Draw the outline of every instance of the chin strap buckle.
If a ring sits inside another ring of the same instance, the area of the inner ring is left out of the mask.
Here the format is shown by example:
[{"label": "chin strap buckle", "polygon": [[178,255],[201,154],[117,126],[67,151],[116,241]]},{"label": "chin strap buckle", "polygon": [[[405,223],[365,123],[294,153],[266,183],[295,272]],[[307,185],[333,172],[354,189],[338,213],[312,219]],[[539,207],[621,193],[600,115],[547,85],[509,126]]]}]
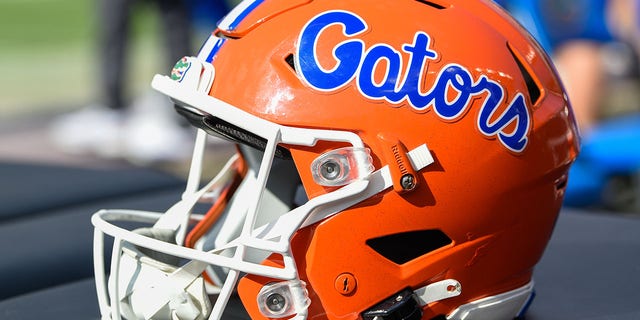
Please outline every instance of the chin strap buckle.
[{"label": "chin strap buckle", "polygon": [[419,181],[418,176],[418,172],[435,161],[426,144],[424,144],[410,151],[407,148],[398,138],[391,134],[385,133],[379,133],[377,137],[382,153],[383,160],[388,163],[389,171],[391,178],[392,186],[395,191],[399,193],[403,193],[413,191],[417,186]]},{"label": "chin strap buckle", "polygon": [[427,285],[414,291],[416,298],[421,306],[424,306],[430,303],[453,297],[457,296],[461,294],[462,290],[461,284],[457,280],[451,279],[447,279]]},{"label": "chin strap buckle", "polygon": [[459,281],[452,279],[445,279],[420,288],[414,291],[408,288],[388,298],[364,312],[361,317],[365,320],[420,320],[422,316],[422,308],[430,303],[453,297],[460,295],[462,290]]},{"label": "chin strap buckle", "polygon": [[364,312],[361,317],[365,320],[420,320],[422,316],[422,310],[415,299],[413,291],[408,288],[388,298]]}]

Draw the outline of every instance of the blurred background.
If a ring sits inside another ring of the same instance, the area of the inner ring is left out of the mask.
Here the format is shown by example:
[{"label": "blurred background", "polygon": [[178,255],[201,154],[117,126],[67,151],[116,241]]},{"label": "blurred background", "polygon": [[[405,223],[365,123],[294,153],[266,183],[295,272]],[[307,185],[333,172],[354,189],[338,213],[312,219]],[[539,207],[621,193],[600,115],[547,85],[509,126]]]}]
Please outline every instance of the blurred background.
[{"label": "blurred background", "polygon": [[[116,150],[105,150],[112,141],[105,137],[109,134],[121,137],[127,133],[122,127],[115,132],[109,117],[114,118],[113,109],[122,118],[131,118],[135,108],[142,114],[148,108],[163,109],[158,103],[149,86],[151,78],[157,73],[167,74],[177,59],[184,55],[193,55],[215,27],[216,23],[237,1],[215,0],[211,1],[193,0],[107,0],[85,1],[63,0],[2,0],[0,4],[0,68],[4,75],[0,79],[0,158],[30,161],[42,161],[73,165],[105,164],[122,160],[144,164],[184,159],[184,153],[175,158],[167,158],[165,149],[158,154],[128,155],[127,152],[137,146],[130,146]],[[140,127],[155,121],[151,120],[144,123],[118,123],[119,126]],[[92,130],[104,134],[91,134]],[[117,119],[121,122],[134,122]]]},{"label": "blurred background", "polygon": [[[159,106],[167,102],[150,91],[149,83],[155,73],[168,73],[174,61],[184,54],[194,54],[218,21],[237,1],[233,0],[138,0],[106,0],[86,1],[64,0],[1,0],[0,8],[0,160],[53,163],[71,166],[92,166],[127,165],[148,166],[182,174],[193,138],[170,108]],[[583,135],[583,154],[571,177],[567,205],[623,212],[640,212],[640,192],[638,188],[640,121],[636,118],[640,107],[638,56],[639,42],[637,0],[528,1],[520,0],[496,0],[531,31],[553,58],[569,92]],[[149,132],[168,132],[162,141],[174,141],[163,151],[149,137]],[[149,108],[171,111],[155,119],[150,118]]]}]

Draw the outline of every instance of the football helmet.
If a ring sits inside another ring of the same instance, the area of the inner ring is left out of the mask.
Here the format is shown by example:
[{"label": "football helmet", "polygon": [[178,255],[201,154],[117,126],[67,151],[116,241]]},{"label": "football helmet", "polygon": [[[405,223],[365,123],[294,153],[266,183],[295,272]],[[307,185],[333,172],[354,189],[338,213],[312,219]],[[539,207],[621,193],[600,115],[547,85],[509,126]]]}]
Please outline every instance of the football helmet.
[{"label": "football helmet", "polygon": [[[327,0],[244,0],[223,19],[195,57],[185,57],[177,63],[169,76],[155,75],[151,86],[171,98],[177,110],[199,130],[185,191],[179,201],[164,213],[126,210],[103,210],[93,215],[96,283],[101,312],[104,319],[217,319],[237,316],[226,307],[239,299],[251,319],[512,319],[524,314],[533,296],[532,272],[550,238],[563,198],[568,169],[578,153],[579,136],[567,98],[550,60],[530,36],[491,1],[439,0],[331,1]],[[204,179],[203,169],[214,164],[202,156],[217,144],[207,143],[210,136],[222,137],[237,144],[237,152],[213,179]],[[106,235],[114,239],[109,267],[103,257]]]}]

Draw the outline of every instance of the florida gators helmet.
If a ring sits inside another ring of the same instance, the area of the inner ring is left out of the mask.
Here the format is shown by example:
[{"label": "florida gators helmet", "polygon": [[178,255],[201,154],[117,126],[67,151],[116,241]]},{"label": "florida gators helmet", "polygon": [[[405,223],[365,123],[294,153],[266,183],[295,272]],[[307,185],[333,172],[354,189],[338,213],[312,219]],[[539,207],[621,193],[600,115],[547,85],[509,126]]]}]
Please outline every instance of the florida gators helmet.
[{"label": "florida gators helmet", "polygon": [[[184,57],[167,76],[156,75],[151,85],[175,102],[176,110],[199,129],[186,189],[180,201],[163,213],[107,209],[94,214],[96,280],[102,316],[107,319],[217,319],[236,316],[226,307],[239,299],[251,319],[512,319],[523,314],[533,297],[532,273],[550,238],[563,199],[568,169],[578,153],[579,136],[568,100],[548,57],[529,35],[491,1],[443,0],[341,1],[330,0],[244,0],[223,19],[195,57]],[[208,136],[222,137],[237,144],[236,153],[213,179],[202,182]],[[103,241],[105,234],[114,238],[110,268],[104,268]],[[143,225],[133,231],[116,221],[132,221]]]}]

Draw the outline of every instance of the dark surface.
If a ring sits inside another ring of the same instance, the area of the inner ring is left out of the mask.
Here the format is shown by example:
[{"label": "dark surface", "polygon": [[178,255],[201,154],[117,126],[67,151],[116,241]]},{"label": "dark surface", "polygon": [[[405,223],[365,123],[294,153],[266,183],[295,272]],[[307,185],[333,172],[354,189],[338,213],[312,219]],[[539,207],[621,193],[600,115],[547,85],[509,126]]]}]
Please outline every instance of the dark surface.
[{"label": "dark surface", "polygon": [[[164,210],[177,200],[185,185],[181,180],[168,175],[144,169],[121,169],[97,170],[6,164],[0,164],[0,217],[11,217],[0,222],[0,319],[100,319],[92,276],[91,247],[93,230],[89,220],[91,214],[102,208],[136,208],[152,210]],[[528,320],[570,319],[603,320],[640,319],[640,242],[640,218],[627,217],[605,213],[594,213],[565,209],[561,215],[546,253],[536,270],[535,277],[537,295],[527,315]],[[233,309],[240,308],[236,300]]]},{"label": "dark surface", "polygon": [[0,224],[12,219],[31,219],[33,215],[48,215],[52,211],[71,208],[84,204],[97,205],[110,199],[125,198],[129,195],[134,195],[177,187],[183,184],[182,180],[164,173],[148,169],[143,170],[135,167],[130,167],[99,169],[80,168],[40,164],[36,165],[10,162],[0,162]]},{"label": "dark surface", "polygon": [[113,169],[81,169],[65,167],[6,163],[0,163],[0,300],[14,296],[92,276],[93,272],[92,255],[93,229],[89,220],[93,213],[104,208],[134,208],[164,211],[177,200],[184,187],[182,180],[160,172],[130,167]]},{"label": "dark surface", "polygon": [[549,246],[535,272],[535,279],[537,295],[526,319],[564,319],[603,320],[640,319],[640,243],[640,219],[601,212],[597,213],[566,209],[561,214]]}]

